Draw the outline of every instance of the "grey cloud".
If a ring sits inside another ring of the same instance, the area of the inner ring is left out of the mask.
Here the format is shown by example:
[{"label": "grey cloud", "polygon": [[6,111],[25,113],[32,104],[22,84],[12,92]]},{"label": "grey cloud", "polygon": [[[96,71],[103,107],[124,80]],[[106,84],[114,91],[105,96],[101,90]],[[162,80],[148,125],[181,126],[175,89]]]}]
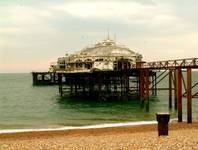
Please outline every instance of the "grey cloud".
[{"label": "grey cloud", "polygon": [[[111,36],[115,34],[117,35],[117,40],[133,49],[137,49],[145,56],[151,58],[158,57],[161,52],[167,59],[171,55],[181,57],[185,56],[185,51],[189,51],[197,55],[197,52],[193,51],[198,45],[190,38],[194,36],[184,37],[192,33],[198,34],[196,26],[198,22],[197,13],[197,2],[192,0],[188,1],[184,1],[174,0],[170,1],[158,0],[133,0],[142,5],[151,5],[155,7],[165,6],[164,7],[169,10],[163,14],[177,19],[175,20],[168,20],[169,22],[162,23],[154,22],[155,17],[159,14],[153,14],[148,17],[146,12],[139,14],[128,16],[129,22],[122,21],[127,18],[123,18],[115,16],[107,18],[84,18],[75,16],[64,11],[50,9],[52,8],[50,7],[59,4],[65,4],[73,2],[73,1],[40,1],[36,3],[33,1],[20,1],[23,5],[19,7],[24,7],[32,9],[36,18],[34,25],[28,24],[22,25],[14,20],[10,19],[6,16],[4,16],[5,20],[0,21],[0,28],[9,27],[17,27],[23,30],[18,32],[2,33],[0,37],[3,41],[7,41],[9,44],[0,47],[0,52],[1,62],[5,63],[7,58],[10,58],[15,63],[19,62],[22,63],[29,61],[33,62],[39,60],[47,61],[50,58],[55,58],[63,56],[66,50],[74,51],[95,43],[105,38],[107,30],[109,27]],[[0,2],[0,8],[5,7],[9,9],[9,6],[17,5],[19,2],[11,1],[8,3],[1,6],[2,2]],[[43,11],[49,12],[50,16],[44,16],[40,14]],[[166,50],[170,49],[168,56],[165,51]],[[178,53],[182,49],[182,55]],[[30,20],[23,20],[26,21],[32,21],[30,17]],[[146,18],[145,22],[141,21]],[[75,1],[76,2],[83,2],[81,1]]]}]

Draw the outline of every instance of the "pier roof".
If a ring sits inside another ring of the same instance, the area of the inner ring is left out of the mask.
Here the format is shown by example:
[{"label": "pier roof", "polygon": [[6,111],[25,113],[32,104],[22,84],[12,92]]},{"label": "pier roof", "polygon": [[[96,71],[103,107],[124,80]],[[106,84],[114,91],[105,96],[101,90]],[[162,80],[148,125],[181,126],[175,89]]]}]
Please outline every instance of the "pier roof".
[{"label": "pier roof", "polygon": [[[103,40],[103,41],[96,44],[92,46],[88,47],[85,48],[69,56],[70,60],[73,58],[92,58],[97,57],[104,58],[104,59],[108,57],[122,57],[126,59],[134,58],[139,57],[141,60],[142,56],[142,55],[130,49],[125,46],[121,45],[118,45],[115,41],[108,38],[108,39]],[[93,61],[95,61],[94,59]]]}]

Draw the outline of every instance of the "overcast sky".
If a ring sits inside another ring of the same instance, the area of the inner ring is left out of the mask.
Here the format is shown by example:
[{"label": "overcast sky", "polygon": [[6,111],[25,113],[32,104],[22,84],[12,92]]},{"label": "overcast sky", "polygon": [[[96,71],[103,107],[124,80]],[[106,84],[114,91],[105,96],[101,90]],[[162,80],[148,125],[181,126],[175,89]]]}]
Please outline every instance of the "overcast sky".
[{"label": "overcast sky", "polygon": [[113,39],[116,34],[116,41],[121,44],[126,46],[137,52],[142,54],[145,61],[165,60],[170,59],[198,57],[198,0],[117,0],[113,1],[93,0],[71,0],[73,1],[53,0],[0,0],[0,72],[17,72],[44,71],[48,70],[50,62],[56,61],[58,57],[64,56],[67,50],[70,53],[101,41],[106,38],[108,28]]}]

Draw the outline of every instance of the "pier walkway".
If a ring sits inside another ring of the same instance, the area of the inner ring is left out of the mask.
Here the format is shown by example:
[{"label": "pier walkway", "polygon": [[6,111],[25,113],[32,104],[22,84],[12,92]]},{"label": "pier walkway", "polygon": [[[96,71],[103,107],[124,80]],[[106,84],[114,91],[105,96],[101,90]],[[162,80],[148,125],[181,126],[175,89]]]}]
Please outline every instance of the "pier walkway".
[{"label": "pier walkway", "polygon": [[142,65],[142,68],[155,69],[169,69],[178,68],[182,68],[182,69],[190,67],[191,68],[197,69],[198,67],[198,58],[188,58],[186,59],[181,59],[169,60],[161,61],[147,62]]}]

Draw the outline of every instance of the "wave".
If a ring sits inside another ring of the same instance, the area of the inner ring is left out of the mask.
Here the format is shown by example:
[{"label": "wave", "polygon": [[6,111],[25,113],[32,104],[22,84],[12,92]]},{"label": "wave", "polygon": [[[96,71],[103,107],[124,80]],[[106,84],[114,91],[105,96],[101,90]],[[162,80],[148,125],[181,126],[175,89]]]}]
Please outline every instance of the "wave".
[{"label": "wave", "polygon": [[[104,124],[92,125],[76,127],[72,126],[67,126],[56,128],[48,128],[32,129],[8,129],[0,130],[0,134],[7,133],[13,133],[30,132],[47,131],[58,131],[67,130],[84,129],[94,129],[103,128],[118,127],[131,126],[146,125],[153,124],[157,124],[157,121],[139,121],[137,122],[132,122],[118,123]],[[174,118],[169,121],[171,122],[175,122],[177,119],[178,118]]]},{"label": "wave", "polygon": [[118,123],[104,124],[92,125],[76,127],[72,126],[67,126],[56,128],[48,128],[32,129],[8,129],[0,130],[0,134],[7,133],[15,133],[26,132],[30,132],[47,131],[59,131],[64,130],[81,129],[92,129],[103,128],[114,127],[129,126],[146,125],[151,124],[155,124],[158,122],[154,121],[140,121],[138,122],[134,122]]}]

